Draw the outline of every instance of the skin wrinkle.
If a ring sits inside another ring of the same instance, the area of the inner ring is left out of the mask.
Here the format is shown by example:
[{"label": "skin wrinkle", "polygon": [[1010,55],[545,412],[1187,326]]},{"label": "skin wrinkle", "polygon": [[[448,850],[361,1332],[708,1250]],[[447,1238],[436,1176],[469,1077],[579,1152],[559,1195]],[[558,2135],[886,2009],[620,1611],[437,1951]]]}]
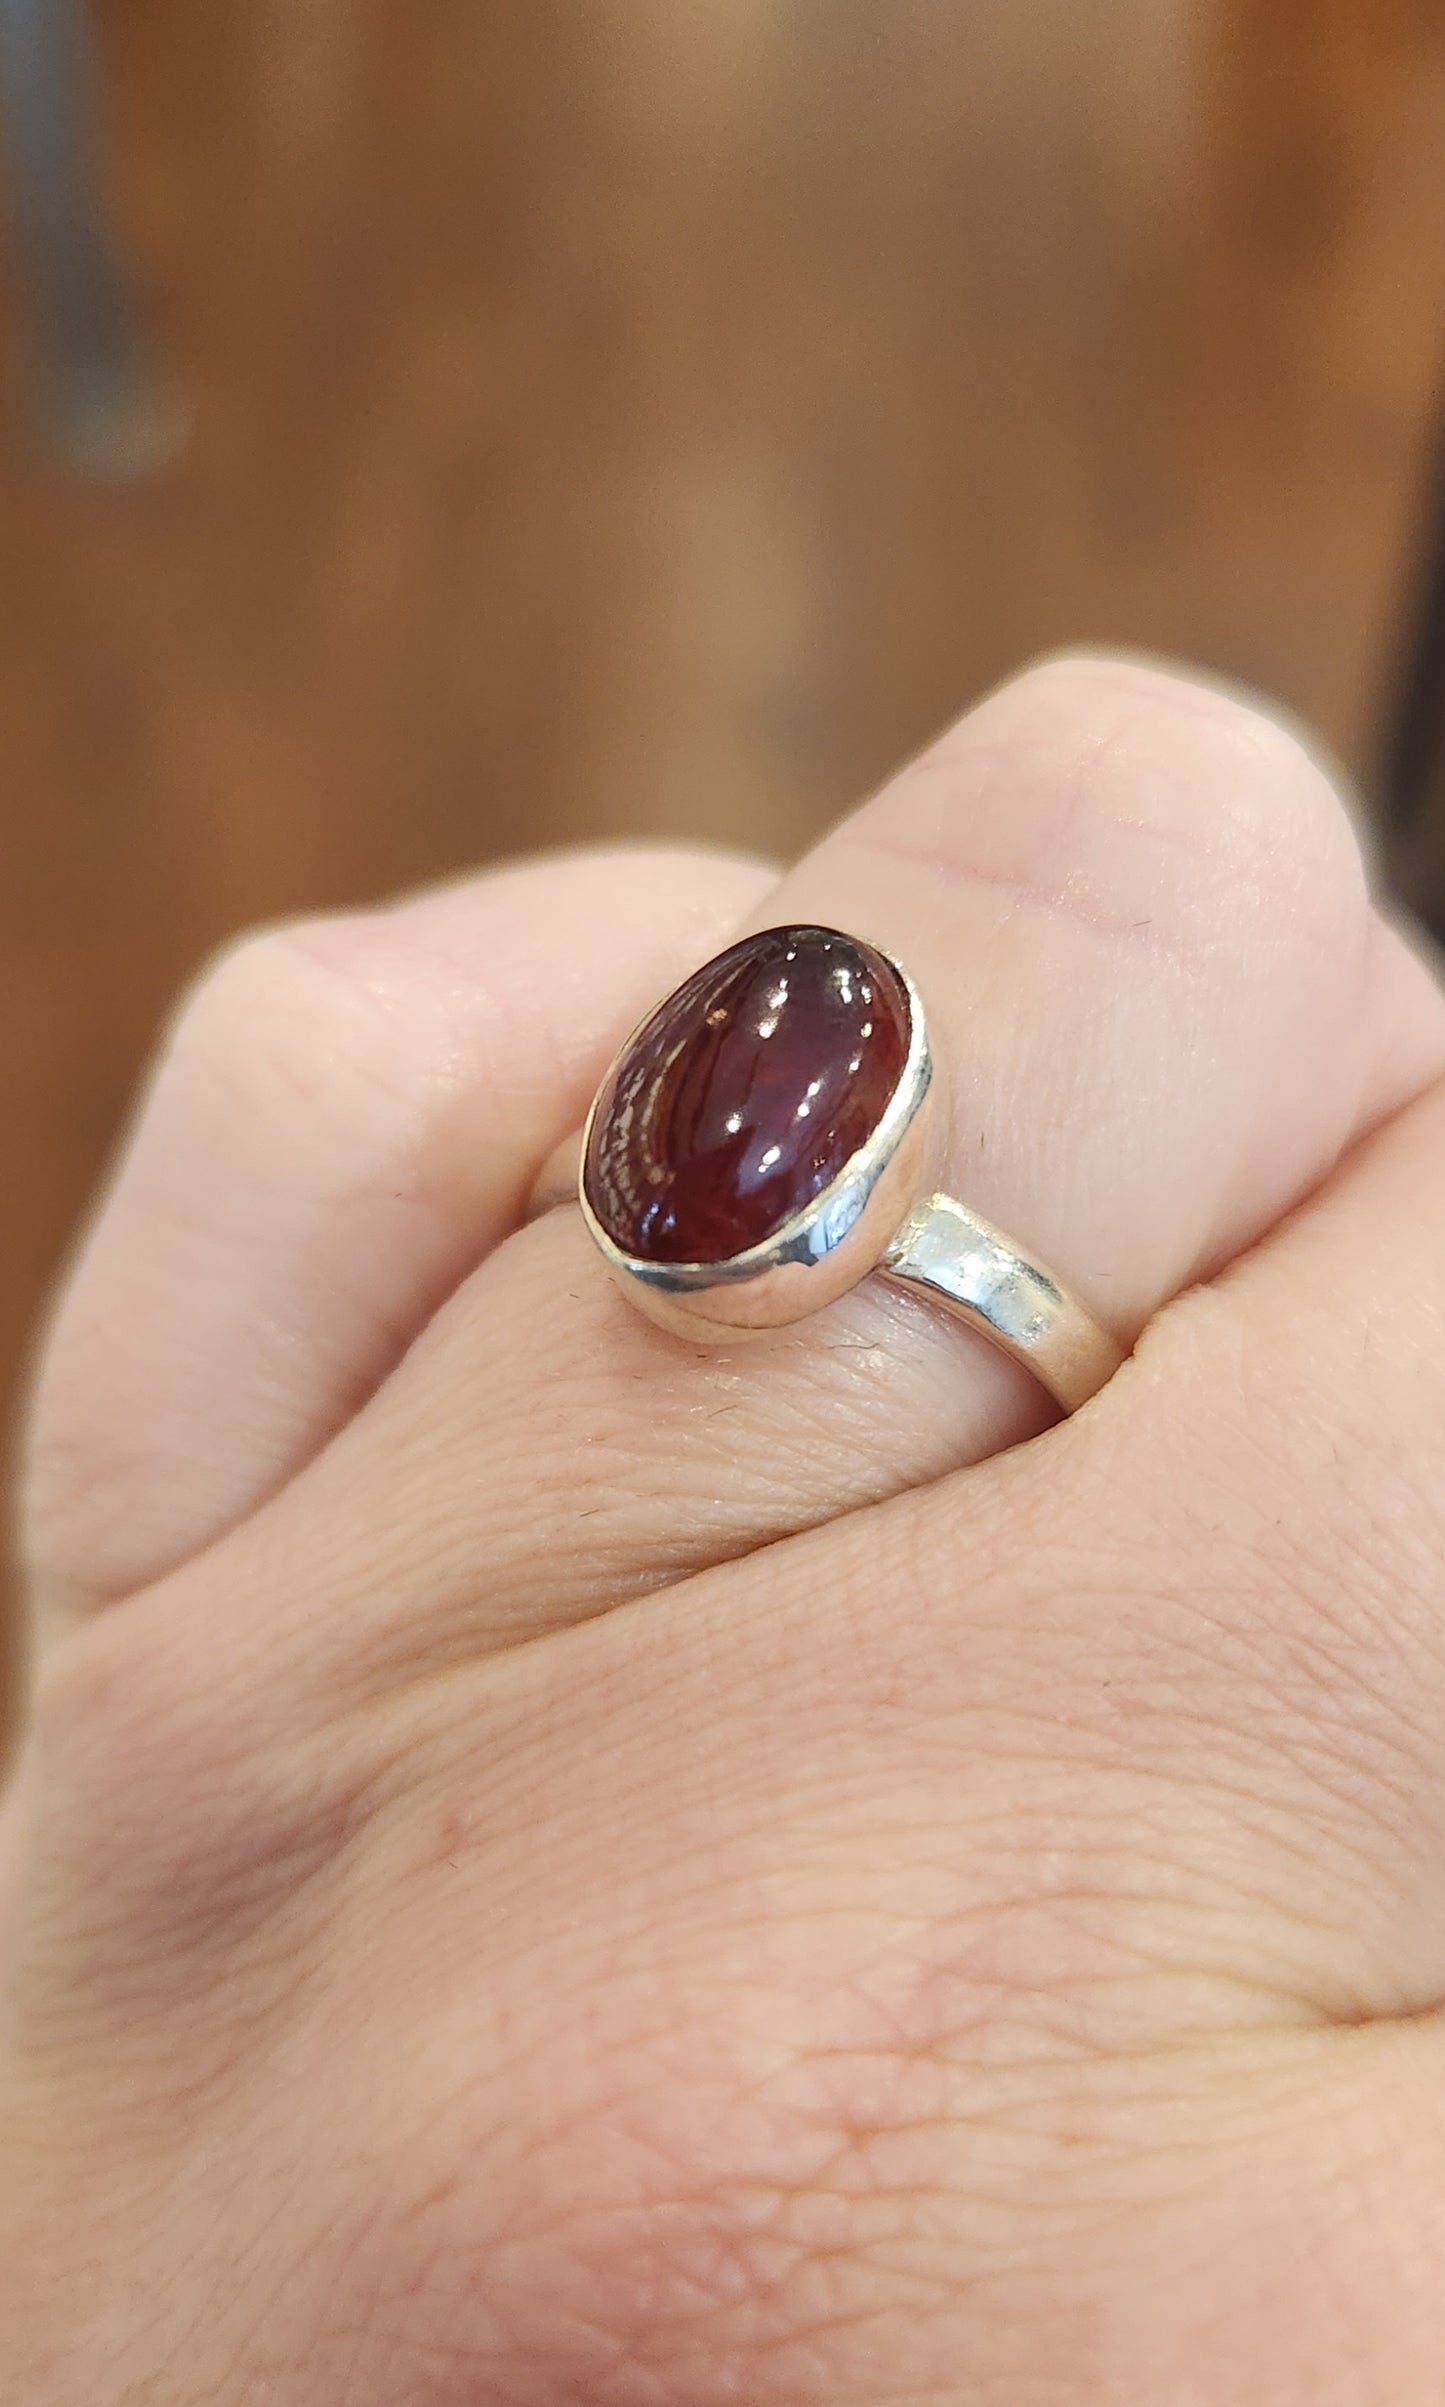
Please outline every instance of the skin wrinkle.
[{"label": "skin wrinkle", "polygon": [[[1262,819],[1255,802],[1248,810],[1230,809],[1228,786],[1216,792],[1206,837],[1200,838],[1194,816],[1127,813],[1110,795],[1110,768],[1135,767],[1133,746],[1142,735],[1146,752],[1159,724],[1160,692],[1152,679],[1141,690],[1126,686],[1113,727],[1096,726],[1070,750],[1064,818],[1046,821],[1046,843],[1036,846],[1036,858],[1067,853],[1089,803],[1109,794],[1107,828],[1117,834],[1150,841],[1170,854],[1183,850],[1215,889],[1227,882],[1239,892],[1241,863],[1221,858],[1220,812],[1227,810],[1230,841],[1247,843],[1249,860],[1275,870],[1282,857],[1278,820],[1280,789],[1275,788],[1270,816]],[[1196,716],[1219,738],[1219,749],[1254,763],[1277,749],[1292,772],[1288,790],[1313,839],[1333,845],[1333,856],[1363,899],[1364,871],[1358,840],[1339,812],[1338,800],[1309,751],[1271,722],[1246,724],[1212,706],[1200,712],[1195,696],[1169,692],[1168,707]],[[920,859],[933,869],[1009,889],[1092,930],[1129,939],[1141,934],[1160,946],[1165,938],[1154,922],[1089,910],[1076,884],[1050,885],[1037,874],[1002,875],[971,859],[961,863],[936,845],[916,850],[902,844],[881,801],[867,813],[855,831],[887,856]],[[976,771],[975,809],[985,811],[1002,789],[1012,795],[1033,759],[1047,772],[1056,772],[1059,761],[1044,724],[1031,753],[1002,737],[987,741],[974,734],[940,753],[924,753],[899,784],[940,784],[953,802],[960,770]],[[1127,793],[1131,781],[1121,776],[1117,787]],[[887,832],[874,832],[876,818]]]},{"label": "skin wrinkle", "polygon": [[920,2193],[913,2193],[913,2195],[920,2195]]},{"label": "skin wrinkle", "polygon": [[[1379,1815],[1378,1828],[1389,1838],[1416,1795],[1409,1769],[1375,1763],[1368,1794],[1343,1782],[1349,1766],[1334,1744],[1306,1753],[1306,1734],[1329,1741],[1333,1733],[1318,1726],[1317,1709],[1340,1712],[1340,1730],[1354,1732],[1314,1662],[1300,1651],[1297,1660],[1302,1676],[1298,1693],[1264,1670],[1248,1640],[1240,1644],[1235,1626],[1219,1608],[1221,1600],[1236,1603],[1252,1593],[1242,1570],[1234,1587],[1214,1578],[1196,1589],[1173,1585],[1166,1596],[1146,1591],[1137,1597],[1139,1625],[1152,1631],[1161,1605],[1176,1609],[1169,1635],[1171,1690],[1147,1709],[1136,1691],[1129,1700],[1130,1736],[1138,1738],[1141,1710],[1152,1711],[1168,1732],[1182,1720],[1249,1765],[1258,1746],[1253,1731],[1240,1741],[1239,1699],[1255,1711],[1263,1682],[1274,1679],[1266,1692],[1287,1709],[1287,1720],[1273,1729],[1271,1747],[1309,1777],[1309,1786],[1354,1817],[1366,1802],[1373,1821],[1379,1793],[1401,1809],[1394,1820]],[[1190,1666],[1216,1676],[1233,1639],[1241,1677],[1239,1694],[1210,1715],[1186,1699]],[[1105,1738],[1123,1710],[1129,1683],[1116,1672],[1091,1727]],[[1331,1666],[1348,1672],[1351,1711],[1358,1703],[1359,1679],[1351,1658]],[[1211,1784],[1243,1804],[1254,1792],[1248,1782],[1231,1790],[1220,1780]],[[1070,1608],[1076,1615],[1081,1601],[1077,1582],[1070,1582]],[[1299,1601],[1307,1610],[1317,1602],[1313,1592],[1299,1589]],[[1201,1635],[1188,1635],[1188,1618],[1198,1621]],[[1309,1703],[1309,1714],[1299,1712],[1301,1699]]]},{"label": "skin wrinkle", "polygon": [[[1048,1749],[1058,1749],[1063,1733],[1048,1710],[1030,1718],[1016,1701],[1010,1713],[1014,1735],[1006,1741],[996,1713],[990,1709],[989,1763],[1001,1768],[1013,1763],[1026,1767],[1047,1759]],[[1257,1803],[1256,1791],[1250,1781],[1227,1782],[1217,1764],[1210,1776],[1212,1793],[1221,1797],[1233,1812]],[[454,1693],[455,1672],[448,1670],[424,1673],[412,1695],[428,1694],[443,1707]],[[1175,1787],[1178,1776],[1170,1770],[1156,1770],[1134,1758],[1129,1765],[1130,1778],[1145,1783],[1157,1779],[1168,1794]],[[916,1747],[919,1709],[927,1704],[926,1688],[907,1698],[905,1719]],[[530,1649],[543,1652],[566,1651],[568,1633],[560,1632],[530,1640]],[[958,1744],[954,1700],[942,1700],[939,1710],[947,1717],[951,1750]],[[647,1599],[616,1607],[616,1613],[647,1612]],[[529,1723],[526,1717],[517,1725],[518,1742],[525,1747]],[[494,1771],[501,1768],[494,1733],[489,1752]],[[1085,1734],[1078,1728],[1074,1735],[1081,1741]]]},{"label": "skin wrinkle", "polygon": [[[664,1532],[677,1527],[677,1504],[686,1497],[675,1458],[662,1457],[651,1463],[639,1453],[637,1441],[620,1405],[616,1406],[619,1448],[610,1452],[607,1421],[596,1403],[587,1403],[584,1415],[590,1434],[584,1453],[569,1458],[568,1524],[577,1524],[592,1507],[577,1502],[579,1495],[593,1494],[625,1531],[629,1511],[634,1535],[632,1588],[650,1588],[693,1568],[699,1559],[715,1561],[754,1551],[772,1532],[757,1527],[757,1506],[750,1490],[745,1528],[734,1534],[718,1529],[715,1518],[720,1506],[702,1481],[736,1451],[729,1439],[697,1464],[697,1498],[707,1514],[703,1522],[686,1523],[648,1562],[637,1563],[636,1538],[638,1508],[648,1509],[649,1498],[636,1492],[639,1472],[647,1461]],[[433,1448],[429,1428],[419,1426],[393,1452],[389,1482],[394,1514],[401,1515],[422,1510],[434,1478]],[[456,1563],[457,1603],[464,1613],[456,1642],[462,1655],[472,1651],[470,1602],[477,1596],[474,1532],[463,1518],[453,1547],[446,1529],[433,1530],[431,1542],[442,1575],[435,1619],[440,1627],[447,1565]],[[784,1456],[759,1444],[760,1431],[750,1438],[758,1468],[756,1494],[766,1500],[794,1458],[793,1442]],[[502,1500],[502,1531],[526,1532],[534,1509],[530,1495],[524,1492],[512,1510]],[[603,1532],[593,1519],[577,1526],[578,1560],[598,1560]],[[821,1491],[813,1507],[814,1515],[841,1508],[846,1500],[836,1485],[831,1494]],[[820,1408],[823,1400],[811,1379],[802,1389],[790,1388],[789,1397],[805,1412],[815,1395]],[[850,1460],[852,1443],[831,1432],[842,1482]],[[601,1578],[596,1610],[616,1602],[617,1586]],[[796,1511],[784,1515],[781,1504],[773,1527],[786,1529],[796,1524]],[[572,1373],[551,1381],[554,1407]],[[580,1395],[585,1395],[590,1374],[584,1363],[576,1373]],[[719,1374],[711,1359],[697,1368],[711,1383]],[[939,1332],[936,1342],[947,1343],[956,1335],[951,1329]],[[723,1402],[733,1403],[731,1373]],[[519,1601],[524,1618],[528,1607],[525,1588]],[[495,1616],[500,1610],[499,1599],[487,1608]],[[338,1676],[348,1680],[348,1670],[338,1665]],[[545,1451],[537,1459],[544,1466],[549,1458]],[[814,1463],[827,1458],[814,1450]],[[491,1538],[495,1561],[497,1531]],[[725,1491],[720,1510],[728,1512]],[[554,1424],[565,1416],[554,1410]],[[525,1574],[525,1558],[517,1568]]]},{"label": "skin wrinkle", "polygon": [[[798,1930],[802,1904],[789,1887],[774,1895],[757,1912],[741,1919],[727,1891],[718,1887],[715,1871],[712,1877],[716,1913],[725,1912],[731,1947],[749,1946],[748,1931],[754,1927],[763,1938],[780,1923]],[[706,1904],[708,1874],[704,1872],[696,1890],[680,1890],[674,1880],[668,1892],[668,1927],[683,1927],[679,1920],[690,1898]],[[990,1927],[1011,1909],[995,1892],[987,1904],[983,1918]],[[620,1947],[629,1947],[627,1916],[620,1903],[613,1923]],[[806,1859],[797,1864],[796,1881],[804,1897],[810,1876]],[[1120,1902],[1118,1890],[1101,1893],[1111,1908]],[[776,1982],[772,1976],[759,1987],[759,1995],[765,1997]],[[895,1951],[907,1945],[906,1930],[893,1940]],[[1024,1910],[1037,1912],[1038,1900],[1026,1900]],[[887,1927],[897,1930],[897,1916],[886,1917]],[[645,1926],[639,1925],[632,1938],[647,1936]],[[1135,1902],[1148,1894],[1135,1884]],[[1078,1895],[1080,1884],[1071,1881],[1071,1894]],[[870,1943],[869,1959],[876,1959],[877,1949]],[[834,1920],[830,1911],[825,1920],[824,1929]],[[856,1909],[850,1919],[856,1925]]]},{"label": "skin wrinkle", "polygon": [[[1401,1618],[1401,1595],[1398,1585],[1382,1596],[1365,1627],[1372,1644],[1361,1648],[1361,1614],[1379,1580],[1370,1567],[1379,1542],[1378,1514],[1372,1513],[1342,1561],[1338,1528],[1331,1528],[1329,1554],[1292,1573],[1287,1559],[1294,1545],[1277,1508],[1255,1521],[1254,1555],[1270,1566],[1269,1612],[1262,1622],[1277,1649],[1297,1625],[1301,1639],[1290,1651],[1308,1673],[1320,1665],[1345,1677],[1339,1685],[1320,1681],[1314,1709],[1328,1709],[1335,1695],[1369,1696],[1396,1729],[1411,1729],[1411,1698],[1394,1696],[1388,1700],[1368,1682],[1371,1661],[1384,1660],[1380,1639],[1396,1654],[1409,1627]],[[1298,1623],[1280,1622],[1274,1608],[1282,1584],[1291,1587],[1303,1610]],[[1296,1467],[1298,1432],[1292,1429],[1285,1459],[1291,1487],[1308,1487],[1309,1463]],[[1276,1416],[1252,1416],[1249,1444],[1256,1426],[1265,1445],[1272,1441]],[[1215,1312],[1232,1310],[1235,1282],[1227,1278],[1218,1290]],[[1349,1483],[1343,1483],[1336,1498],[1336,1513],[1350,1504]],[[1410,1515],[1394,1512],[1391,1527],[1410,1532]],[[1413,1725],[1423,1753],[1430,1734],[1427,1722]],[[1170,1335],[1161,1324],[1156,1341],[1168,1345]],[[1246,1663],[1253,1672],[1257,1661],[1252,1647]],[[1186,1308],[1197,1313],[1200,1299],[1189,1299]],[[1425,1634],[1433,1631],[1433,1616],[1424,1618]],[[1251,1588],[1248,1579],[1241,1578],[1241,1594]],[[1253,1568],[1243,1556],[1245,1572]]]},{"label": "skin wrinkle", "polygon": [[[762,2295],[773,2308],[777,2306],[777,2279],[775,2266],[771,2262],[765,2270]],[[623,2217],[624,2228],[617,2233],[618,2245],[625,2247],[635,2259],[639,2234],[637,2230],[626,2228],[629,2219]],[[706,2192],[701,2195],[701,2202],[710,2219],[714,2208],[713,2193]],[[791,2337],[795,2321],[785,2313],[785,2339]],[[649,2306],[650,2327],[656,2330],[657,2323],[656,2302]],[[914,2196],[931,2195],[931,2190],[919,2191],[916,2185],[909,2191],[900,2193]],[[753,2346],[748,2346],[749,2362],[756,2365],[758,2361]],[[781,2194],[774,2188],[773,2195],[791,2196],[799,2194],[793,2190],[784,2190]],[[590,2258],[592,2251],[584,2246],[579,2251],[585,2258]],[[940,2194],[946,2196],[956,2196],[956,2187]],[[683,2205],[688,2201],[673,2194],[676,2204]],[[750,2213],[748,2219],[750,2225],[756,2224],[756,2216]],[[608,2339],[610,2347],[613,2337],[612,2327],[608,2327]],[[847,2251],[835,2252],[841,2261],[846,2257]],[[724,2229],[732,2228],[725,2217]],[[739,2343],[734,2342],[729,2350],[729,2355]],[[574,2243],[574,2253],[579,2245]],[[850,2388],[850,2396],[855,2395]]]},{"label": "skin wrinkle", "polygon": [[1067,883],[1053,892],[1035,885],[1027,879],[993,872],[975,863],[964,864],[937,854],[930,847],[908,845],[892,835],[885,839],[860,829],[854,840],[860,852],[906,866],[926,868],[940,878],[1010,898],[1018,914],[1029,909],[1106,938],[1112,944],[1135,946],[1181,967],[1191,966],[1195,956],[1185,943],[1168,938],[1149,919],[1116,922],[1093,912],[1080,888]]}]

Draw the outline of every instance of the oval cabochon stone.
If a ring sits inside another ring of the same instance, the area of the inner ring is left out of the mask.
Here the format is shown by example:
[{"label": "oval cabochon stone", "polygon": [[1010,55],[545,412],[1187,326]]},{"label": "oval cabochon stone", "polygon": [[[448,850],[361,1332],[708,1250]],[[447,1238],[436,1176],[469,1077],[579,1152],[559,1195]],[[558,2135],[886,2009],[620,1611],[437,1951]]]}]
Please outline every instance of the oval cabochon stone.
[{"label": "oval cabochon stone", "polygon": [[694,973],[650,1016],[616,1064],[595,1113],[583,1171],[587,1200],[598,1222],[621,1251],[655,1262],[713,1264],[764,1241],[826,1188],[877,1128],[905,1069],[911,1034],[908,992],[891,964],[873,948],[825,927],[789,926],[747,937]]}]

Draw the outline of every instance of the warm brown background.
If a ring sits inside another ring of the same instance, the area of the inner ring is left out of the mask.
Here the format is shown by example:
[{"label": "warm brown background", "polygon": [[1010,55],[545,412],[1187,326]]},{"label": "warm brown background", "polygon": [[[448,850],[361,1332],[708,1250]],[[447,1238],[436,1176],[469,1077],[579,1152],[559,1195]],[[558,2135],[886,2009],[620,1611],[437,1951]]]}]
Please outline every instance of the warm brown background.
[{"label": "warm brown background", "polygon": [[100,0],[113,215],[183,439],[151,477],[110,484],[47,465],[35,447],[33,362],[11,243],[0,346],[0,1114],[6,1153],[0,1259],[0,1390],[170,992],[209,948],[246,920],[383,891],[501,851],[618,830],[675,830],[789,851],[969,695],[1036,648],[1076,639],[1133,642],[1197,657],[1278,691],[1373,777],[1413,571],[1432,396],[1445,347],[1445,0],[204,0]]}]

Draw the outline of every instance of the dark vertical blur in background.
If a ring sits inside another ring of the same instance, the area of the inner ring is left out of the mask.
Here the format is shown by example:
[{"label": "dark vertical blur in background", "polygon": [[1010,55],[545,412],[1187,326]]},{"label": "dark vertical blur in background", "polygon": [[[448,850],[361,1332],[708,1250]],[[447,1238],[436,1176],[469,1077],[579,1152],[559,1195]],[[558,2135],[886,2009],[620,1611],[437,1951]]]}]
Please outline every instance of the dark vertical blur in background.
[{"label": "dark vertical blur in background", "polygon": [[96,1172],[168,996],[204,953],[244,921],[385,892],[503,851],[620,831],[675,831],[789,852],[973,693],[1040,646],[1125,641],[1192,657],[1268,688],[1315,722],[1371,791],[1379,782],[1425,574],[1445,317],[1445,0],[344,0],[94,0],[101,182],[145,357],[136,391],[90,397],[129,423],[62,426],[26,264],[15,159],[0,155],[0,1384],[9,1390],[39,1295]]}]

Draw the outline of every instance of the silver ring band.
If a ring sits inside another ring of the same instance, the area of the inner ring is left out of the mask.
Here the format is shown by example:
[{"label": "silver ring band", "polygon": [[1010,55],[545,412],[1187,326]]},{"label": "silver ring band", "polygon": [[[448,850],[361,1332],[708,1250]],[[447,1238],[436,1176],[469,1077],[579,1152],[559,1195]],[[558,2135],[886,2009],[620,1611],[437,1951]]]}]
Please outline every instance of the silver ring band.
[{"label": "silver ring band", "polygon": [[948,1195],[934,1193],[917,1206],[894,1237],[878,1267],[883,1276],[939,1304],[1025,1366],[1069,1414],[1104,1386],[1126,1358],[1116,1339],[1048,1270],[1017,1251],[1003,1234]]}]

